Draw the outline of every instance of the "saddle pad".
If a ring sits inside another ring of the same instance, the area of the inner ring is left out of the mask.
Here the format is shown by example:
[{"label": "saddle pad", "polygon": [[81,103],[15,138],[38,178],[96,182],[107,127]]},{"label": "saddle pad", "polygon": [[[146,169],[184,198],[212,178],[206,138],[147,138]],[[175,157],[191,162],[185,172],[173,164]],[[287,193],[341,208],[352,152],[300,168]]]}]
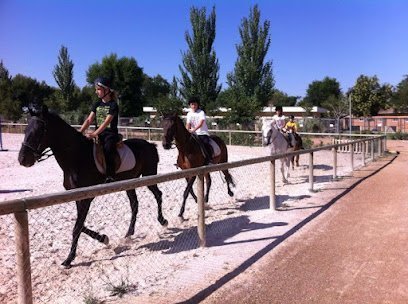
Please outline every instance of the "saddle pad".
[{"label": "saddle pad", "polygon": [[[122,144],[117,147],[117,151],[119,155],[120,161],[120,165],[118,169],[117,168],[116,173],[118,173],[126,171],[133,169],[136,163],[135,157],[133,153],[129,147],[125,144]],[[94,143],[93,152],[94,156],[95,164],[97,168],[100,173],[105,174],[106,172],[106,166],[105,159],[103,155],[103,151],[102,150],[102,154],[98,153],[98,145]]]},{"label": "saddle pad", "polygon": [[220,155],[221,154],[221,150],[218,144],[211,138],[210,137],[209,143],[211,144],[213,151],[213,157],[216,157]]}]

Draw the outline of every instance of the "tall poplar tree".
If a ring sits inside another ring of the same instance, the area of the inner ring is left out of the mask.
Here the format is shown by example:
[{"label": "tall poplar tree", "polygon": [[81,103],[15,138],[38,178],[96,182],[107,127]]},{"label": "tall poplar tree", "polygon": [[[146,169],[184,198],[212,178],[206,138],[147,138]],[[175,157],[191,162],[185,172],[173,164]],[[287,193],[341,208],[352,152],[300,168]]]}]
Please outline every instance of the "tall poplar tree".
[{"label": "tall poplar tree", "polygon": [[185,32],[185,38],[189,49],[182,53],[182,65],[178,65],[181,73],[181,78],[179,82],[180,86],[179,90],[182,97],[186,100],[192,96],[198,96],[201,102],[201,106],[210,112],[215,106],[215,102],[222,86],[218,85],[219,73],[219,63],[213,45],[216,34],[216,19],[215,6],[207,19],[205,7],[200,9],[192,7],[190,11],[190,18],[192,29],[192,34]]},{"label": "tall poplar tree", "polygon": [[[235,63],[234,71],[227,75],[227,82],[233,93],[234,97],[230,102],[230,106],[232,110],[231,116],[246,120],[250,120],[254,118],[256,112],[267,105],[273,93],[274,83],[274,79],[272,71],[272,61],[267,61],[266,57],[270,44],[270,37],[269,33],[270,23],[267,19],[261,24],[261,16],[259,8],[256,4],[250,11],[249,18],[243,18],[239,30],[241,41],[236,47],[238,57]],[[240,112],[232,113],[241,110],[245,112]]]},{"label": "tall poplar tree", "polygon": [[61,90],[62,97],[67,107],[70,108],[70,104],[73,98],[75,87],[75,83],[73,77],[73,70],[74,64],[69,56],[67,47],[62,45],[59,53],[58,60],[58,64],[54,66],[53,75],[55,80]]}]

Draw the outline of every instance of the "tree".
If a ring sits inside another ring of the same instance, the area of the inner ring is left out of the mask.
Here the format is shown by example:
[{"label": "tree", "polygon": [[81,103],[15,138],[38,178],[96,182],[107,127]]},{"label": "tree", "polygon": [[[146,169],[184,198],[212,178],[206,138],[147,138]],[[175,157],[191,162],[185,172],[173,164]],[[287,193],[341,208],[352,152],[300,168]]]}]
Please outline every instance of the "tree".
[{"label": "tree", "polygon": [[230,101],[229,105],[232,110],[231,117],[247,119],[253,119],[255,115],[263,106],[267,105],[273,93],[274,81],[272,70],[272,61],[265,61],[266,56],[270,45],[270,36],[269,34],[270,22],[266,20],[261,26],[260,23],[260,12],[256,4],[250,11],[249,18],[243,18],[239,30],[241,41],[236,47],[238,57],[235,63],[234,71],[227,75],[227,82],[233,93],[233,97]]},{"label": "tree", "polygon": [[144,75],[144,79],[142,91],[144,102],[145,105],[149,105],[152,106],[157,98],[168,95],[170,91],[170,85],[167,80],[163,78],[159,73],[157,76],[153,77],[149,77],[148,75]]},{"label": "tree", "polygon": [[336,118],[337,132],[338,133],[341,131],[339,130],[340,124],[340,119],[348,115],[349,115],[349,102],[347,98],[347,97],[342,94],[341,93],[339,97],[337,97],[333,95],[329,96],[323,103],[322,106],[328,110],[331,117]]},{"label": "tree", "polygon": [[310,106],[321,106],[330,96],[334,96],[334,98],[339,98],[341,94],[340,83],[334,78],[325,77],[322,81],[313,81],[308,87],[306,96],[302,102],[312,105]]},{"label": "tree", "polygon": [[56,91],[44,82],[40,83],[35,79],[18,74],[14,77],[10,77],[7,70],[1,63],[0,66],[0,110],[2,115],[6,118],[15,121],[21,117],[22,113],[22,107],[27,105],[34,100],[47,100]]},{"label": "tree", "polygon": [[297,100],[301,97],[299,96],[288,96],[288,94],[281,91],[277,89],[275,89],[272,96],[271,101],[270,99],[270,104],[273,105],[278,106],[276,105],[283,106],[295,106],[297,102]]},{"label": "tree", "polygon": [[121,115],[128,116],[138,116],[143,114],[143,100],[142,96],[143,76],[143,69],[139,67],[136,61],[132,56],[131,58],[123,57],[118,59],[117,54],[112,54],[103,58],[101,63],[96,63],[90,66],[87,72],[87,82],[93,85],[94,80],[99,76],[103,76],[112,80],[112,88],[118,92],[120,98],[120,102],[119,106]]},{"label": "tree", "polygon": [[75,89],[75,83],[73,79],[73,69],[74,65],[68,54],[68,50],[65,46],[61,46],[58,58],[58,64],[54,66],[53,75],[55,80],[59,87],[61,91],[61,95],[66,108],[70,109],[74,109],[76,105],[70,104],[73,98],[73,94]]},{"label": "tree", "polygon": [[396,91],[391,100],[391,103],[397,113],[408,113],[408,75],[405,75],[403,80],[397,85]]},{"label": "tree", "polygon": [[21,115],[21,110],[16,102],[12,98],[11,86],[12,82],[12,78],[9,74],[9,72],[5,66],[4,67],[3,61],[0,61],[0,113],[4,118],[14,120],[18,120]]},{"label": "tree", "polygon": [[222,86],[218,85],[219,73],[219,63],[214,50],[213,45],[215,38],[216,21],[215,6],[207,19],[206,15],[206,8],[199,9],[192,6],[190,13],[190,18],[192,29],[192,36],[186,31],[185,37],[189,50],[182,53],[182,66],[178,65],[181,74],[180,85],[180,94],[186,100],[193,96],[198,96],[202,107],[210,112],[215,106],[215,102]]},{"label": "tree", "polygon": [[377,76],[369,77],[364,75],[360,75],[357,80],[354,86],[350,91],[351,95],[352,107],[352,113],[357,116],[370,116],[377,115],[379,110],[388,108],[389,106],[390,99],[392,95],[392,88],[389,84],[380,85]]}]

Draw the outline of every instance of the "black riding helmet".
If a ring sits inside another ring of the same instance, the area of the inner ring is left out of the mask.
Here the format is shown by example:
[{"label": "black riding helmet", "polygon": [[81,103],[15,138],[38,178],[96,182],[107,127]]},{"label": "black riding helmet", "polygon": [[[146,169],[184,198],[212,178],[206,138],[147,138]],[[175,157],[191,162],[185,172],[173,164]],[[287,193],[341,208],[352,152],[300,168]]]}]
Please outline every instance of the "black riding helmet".
[{"label": "black riding helmet", "polygon": [[198,97],[194,96],[192,97],[190,97],[188,101],[189,106],[191,103],[197,103],[199,107],[200,105],[200,99]]},{"label": "black riding helmet", "polygon": [[94,82],[95,85],[102,87],[111,91],[113,91],[111,87],[111,80],[105,77],[97,77]]}]

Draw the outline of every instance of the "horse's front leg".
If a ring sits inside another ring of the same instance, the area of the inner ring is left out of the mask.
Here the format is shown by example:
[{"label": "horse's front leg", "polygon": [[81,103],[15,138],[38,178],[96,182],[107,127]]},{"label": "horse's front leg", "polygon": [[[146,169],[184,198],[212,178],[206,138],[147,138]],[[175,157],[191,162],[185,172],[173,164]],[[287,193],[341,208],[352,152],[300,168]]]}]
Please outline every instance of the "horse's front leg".
[{"label": "horse's front leg", "polygon": [[92,197],[91,199],[87,199],[79,201],[76,202],[77,212],[77,218],[73,231],[73,238],[70,252],[67,258],[62,264],[65,267],[69,268],[76,255],[76,251],[80,234],[83,230],[85,221],[90,207],[90,204],[93,199]]},{"label": "horse's front leg", "polygon": [[185,209],[186,200],[192,188],[192,186],[196,178],[195,176],[193,177],[191,177],[188,181],[187,186],[183,194],[183,200],[179,215],[180,220],[184,220],[183,216]]},{"label": "horse's front leg", "polygon": [[206,188],[205,203],[208,203],[209,199],[209,194],[212,181],[209,173],[205,175],[206,183]]},{"label": "horse's front leg", "polygon": [[148,186],[149,190],[153,193],[157,202],[158,210],[158,219],[159,223],[163,226],[167,226],[168,225],[168,221],[164,218],[162,211],[162,193],[159,189],[157,185],[150,185],[152,186]]},{"label": "horse's front leg", "polygon": [[[286,176],[285,171],[285,166],[287,163],[287,158],[283,158],[285,159],[280,159],[281,164],[281,168],[279,169],[281,169],[282,179],[283,183],[288,183],[288,178]],[[288,168],[286,171],[287,172],[288,172]]]}]

